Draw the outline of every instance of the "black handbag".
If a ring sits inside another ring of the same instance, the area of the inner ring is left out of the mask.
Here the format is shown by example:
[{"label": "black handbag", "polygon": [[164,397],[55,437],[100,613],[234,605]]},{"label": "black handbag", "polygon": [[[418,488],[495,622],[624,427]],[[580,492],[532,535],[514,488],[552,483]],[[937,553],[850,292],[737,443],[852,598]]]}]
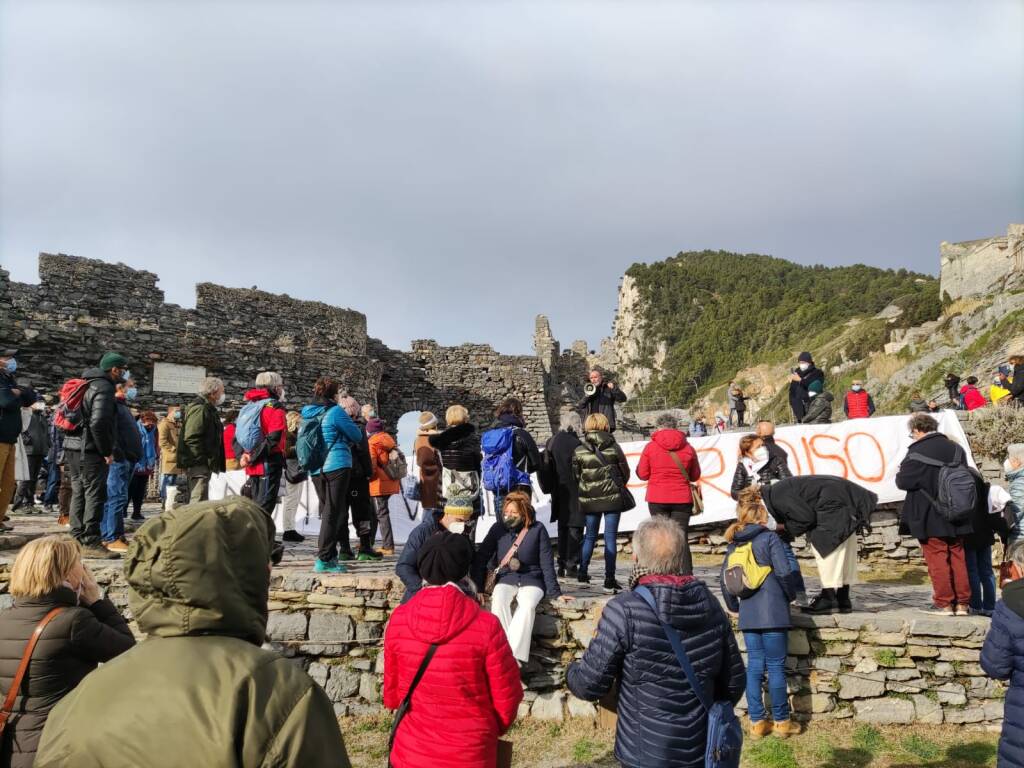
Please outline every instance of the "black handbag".
[{"label": "black handbag", "polygon": [[599,449],[595,448],[591,443],[584,441],[584,442],[596,456],[603,466],[607,467],[611,471],[612,478],[618,488],[622,507],[621,512],[629,511],[636,507],[636,501],[632,493],[627,486],[625,481],[621,474],[617,465],[610,464]]}]

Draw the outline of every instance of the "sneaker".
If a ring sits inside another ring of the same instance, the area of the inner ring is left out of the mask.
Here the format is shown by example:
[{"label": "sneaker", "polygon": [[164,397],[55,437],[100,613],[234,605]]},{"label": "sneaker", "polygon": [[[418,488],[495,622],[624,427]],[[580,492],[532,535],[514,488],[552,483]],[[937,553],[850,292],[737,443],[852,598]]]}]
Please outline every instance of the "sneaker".
[{"label": "sneaker", "polygon": [[801,728],[799,723],[789,720],[774,722],[771,729],[773,733],[784,739],[801,734]]},{"label": "sneaker", "polygon": [[955,616],[956,614],[952,606],[939,607],[935,606],[934,607],[918,609],[923,613],[931,615],[944,616]]},{"label": "sneaker", "polygon": [[281,539],[285,542],[296,543],[304,541],[306,537],[294,530],[284,531]]},{"label": "sneaker", "polygon": [[105,545],[96,544],[83,547],[82,553],[84,558],[97,559],[119,559],[121,556],[119,552],[108,549]]},{"label": "sneaker", "polygon": [[315,573],[346,573],[347,569],[336,560],[332,560],[326,563],[317,558],[315,561],[313,569]]},{"label": "sneaker", "polygon": [[761,720],[763,721],[752,722],[750,728],[750,734],[752,739],[757,740],[768,736],[772,731],[772,722],[768,720]]},{"label": "sneaker", "polygon": [[591,580],[589,576],[586,572],[579,572],[577,575],[577,582],[583,584],[589,584]]},{"label": "sneaker", "polygon": [[383,555],[378,551],[371,549],[360,549],[356,559],[359,561],[377,561],[382,559]]},{"label": "sneaker", "polygon": [[337,557],[337,560],[342,562],[354,560],[356,556],[350,551],[346,552],[344,551],[340,551]]},{"label": "sneaker", "polygon": [[953,615],[960,616],[967,616],[978,612],[971,609],[967,606],[962,606],[958,605],[953,608]]},{"label": "sneaker", "polygon": [[622,589],[621,585],[614,579],[607,579],[604,581],[603,590],[605,593],[614,594],[620,592]]},{"label": "sneaker", "polygon": [[106,549],[112,552],[121,553],[127,551],[128,545],[124,539],[118,539],[110,542],[104,542],[103,545]]},{"label": "sneaker", "polygon": [[395,552],[394,547],[382,547],[377,550],[378,554],[379,553],[383,556],[393,556]]}]

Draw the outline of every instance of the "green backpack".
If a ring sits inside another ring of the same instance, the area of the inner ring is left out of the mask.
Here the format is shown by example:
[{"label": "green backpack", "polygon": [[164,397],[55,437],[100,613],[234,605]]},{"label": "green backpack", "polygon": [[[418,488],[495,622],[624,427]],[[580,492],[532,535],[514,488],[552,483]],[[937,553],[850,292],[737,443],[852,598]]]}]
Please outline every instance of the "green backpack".
[{"label": "green backpack", "polygon": [[727,556],[724,578],[725,590],[742,600],[753,596],[772,572],[771,566],[760,565],[755,558],[751,541],[736,546]]}]

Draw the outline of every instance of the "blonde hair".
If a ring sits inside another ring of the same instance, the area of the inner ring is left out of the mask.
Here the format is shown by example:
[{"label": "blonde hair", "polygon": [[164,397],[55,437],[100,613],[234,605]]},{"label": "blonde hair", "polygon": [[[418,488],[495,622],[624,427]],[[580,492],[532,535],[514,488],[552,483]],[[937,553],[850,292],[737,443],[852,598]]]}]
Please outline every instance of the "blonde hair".
[{"label": "blonde hair", "polygon": [[767,510],[762,501],[761,492],[756,488],[750,487],[740,491],[736,512],[737,521],[729,526],[724,535],[727,542],[732,542],[736,534],[748,524],[755,524],[766,525],[768,517]]},{"label": "blonde hair", "polygon": [[50,535],[30,541],[22,548],[15,559],[10,576],[9,591],[15,598],[37,598],[50,593],[59,588],[82,558],[81,548],[77,541],[68,535]]},{"label": "blonde hair", "polygon": [[609,423],[607,417],[600,413],[592,413],[587,416],[584,425],[584,432],[609,431]]},{"label": "blonde hair", "polygon": [[530,496],[526,493],[521,491],[513,491],[504,497],[502,511],[511,506],[515,508],[527,523],[527,528],[536,521],[536,514],[531,502]]},{"label": "blonde hair", "polygon": [[288,432],[296,432],[299,428],[302,418],[300,413],[296,411],[288,411],[286,415],[286,424]]},{"label": "blonde hair", "polygon": [[467,423],[469,420],[469,414],[467,409],[463,405],[456,404],[447,408],[445,415],[445,422],[447,426],[452,426]]}]

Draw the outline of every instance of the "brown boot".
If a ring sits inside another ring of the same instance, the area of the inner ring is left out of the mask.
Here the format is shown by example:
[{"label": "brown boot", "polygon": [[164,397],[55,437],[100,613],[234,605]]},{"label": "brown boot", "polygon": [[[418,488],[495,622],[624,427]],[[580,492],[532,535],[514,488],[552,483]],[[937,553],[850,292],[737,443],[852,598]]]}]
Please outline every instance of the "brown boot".
[{"label": "brown boot", "polygon": [[62,514],[58,516],[57,523],[60,526],[64,526],[66,527],[70,525],[69,520],[69,516]]},{"label": "brown boot", "polygon": [[750,731],[751,737],[756,740],[763,738],[771,733],[773,729],[773,725],[771,721],[767,720],[763,720],[751,724]]},{"label": "brown boot", "polygon": [[772,728],[773,732],[780,737],[785,739],[800,734],[801,730],[799,723],[792,720],[784,720],[786,721],[775,722]]}]

